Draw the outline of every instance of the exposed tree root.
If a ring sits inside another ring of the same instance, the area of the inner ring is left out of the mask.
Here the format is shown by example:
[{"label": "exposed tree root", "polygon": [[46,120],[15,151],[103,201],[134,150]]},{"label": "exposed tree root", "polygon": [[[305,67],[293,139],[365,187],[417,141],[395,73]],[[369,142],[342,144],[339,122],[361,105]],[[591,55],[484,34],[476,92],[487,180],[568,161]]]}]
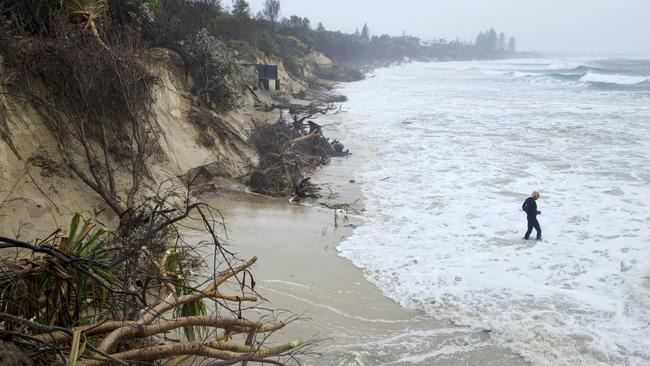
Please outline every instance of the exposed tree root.
[{"label": "exposed tree root", "polygon": [[249,139],[260,155],[260,164],[251,174],[248,181],[249,186],[258,193],[276,196],[290,195],[297,199],[318,196],[317,189],[306,175],[319,166],[328,163],[331,157],[348,155],[341,142],[328,140],[323,134],[322,127],[310,119],[320,115],[331,113],[339,113],[341,108],[330,104],[326,106],[316,107],[312,106],[301,109],[295,108],[290,109],[291,122],[282,117],[274,124],[257,123]]}]

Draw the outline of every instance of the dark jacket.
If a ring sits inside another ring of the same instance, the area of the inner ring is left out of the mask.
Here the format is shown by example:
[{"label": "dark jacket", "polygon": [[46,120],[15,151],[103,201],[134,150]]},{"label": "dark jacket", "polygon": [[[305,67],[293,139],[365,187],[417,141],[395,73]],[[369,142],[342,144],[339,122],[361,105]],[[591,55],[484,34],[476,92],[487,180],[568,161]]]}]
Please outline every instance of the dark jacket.
[{"label": "dark jacket", "polygon": [[536,217],[538,213],[536,201],[531,197],[530,197],[525,200],[525,201],[522,206],[522,210],[526,212],[528,217]]}]

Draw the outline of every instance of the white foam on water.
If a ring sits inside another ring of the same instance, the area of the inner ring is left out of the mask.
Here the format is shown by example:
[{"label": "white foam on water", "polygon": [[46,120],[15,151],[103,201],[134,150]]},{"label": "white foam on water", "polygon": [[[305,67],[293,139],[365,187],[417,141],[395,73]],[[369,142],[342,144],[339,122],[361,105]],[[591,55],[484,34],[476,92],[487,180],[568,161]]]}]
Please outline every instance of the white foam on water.
[{"label": "white foam on water", "polygon": [[[378,337],[372,334],[356,335],[349,335],[342,331],[341,338],[343,342],[322,348],[325,364],[352,365],[410,365],[415,364],[428,365],[439,362],[453,360],[452,365],[462,365],[467,364],[461,361],[471,355],[494,346],[481,332],[473,332],[452,327],[428,330],[415,330],[406,328],[400,331]],[[334,360],[332,359],[332,355],[344,355]]]},{"label": "white foam on water", "polygon": [[519,77],[521,78],[535,76],[540,76],[540,74],[538,73],[525,72],[519,71],[517,71],[513,73],[514,78],[515,77]]},{"label": "white foam on water", "polygon": [[425,362],[430,359],[434,359],[439,358],[442,356],[447,356],[447,357],[469,352],[475,349],[477,347],[473,345],[458,346],[448,345],[443,345],[440,349],[427,353],[407,356],[401,358],[396,361],[391,362],[385,365],[393,365],[407,363],[416,364],[420,363]]},{"label": "white foam on water", "polygon": [[[367,221],[339,246],[340,254],[365,270],[367,278],[402,306],[425,310],[430,316],[477,329],[490,329],[494,343],[511,349],[538,365],[650,365],[650,98],[647,94],[592,91],[578,85],[518,83],[513,76],[475,74],[467,69],[499,69],[495,62],[446,64],[413,64],[379,70],[375,78],[344,86],[342,92],[349,97],[349,113],[334,116],[349,135],[341,137],[369,162],[357,173],[366,197]],[[527,220],[519,207],[532,190],[541,190],[540,217],[545,241],[522,241]]]},{"label": "white foam on water", "polygon": [[484,75],[491,76],[495,76],[506,75],[511,74],[511,71],[505,70],[496,70],[484,69],[480,72]]},{"label": "white foam on water", "polygon": [[579,67],[583,65],[584,60],[557,60],[559,61],[554,61],[549,64],[548,63],[547,69],[551,70],[566,69],[573,69]]},{"label": "white foam on water", "polygon": [[[310,300],[305,297],[292,294],[291,293],[274,288],[259,286],[266,291],[274,292],[286,298],[292,298],[298,301],[333,313],[346,318],[358,320],[365,322],[372,323],[406,323],[412,320],[391,320],[387,319],[373,318],[373,319],[355,315],[350,314],[334,306],[328,305],[323,303]],[[296,286],[292,284],[291,286]]]},{"label": "white foam on water", "polygon": [[607,83],[625,85],[630,85],[639,84],[645,82],[650,81],[650,76],[636,76],[616,74],[603,74],[590,71],[583,76],[579,81],[586,82],[592,82]]}]

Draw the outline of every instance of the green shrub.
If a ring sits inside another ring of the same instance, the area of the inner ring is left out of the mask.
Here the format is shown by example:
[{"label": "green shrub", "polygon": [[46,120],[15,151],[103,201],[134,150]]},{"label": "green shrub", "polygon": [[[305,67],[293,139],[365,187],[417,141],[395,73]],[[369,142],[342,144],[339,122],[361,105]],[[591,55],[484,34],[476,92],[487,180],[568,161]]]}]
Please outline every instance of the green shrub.
[{"label": "green shrub", "polygon": [[257,48],[261,51],[267,56],[269,56],[275,53],[277,49],[277,45],[276,43],[267,32],[263,32],[258,35],[256,43],[257,43]]},{"label": "green shrub", "polygon": [[232,51],[222,41],[210,35],[206,29],[202,29],[195,35],[182,43],[183,55],[194,78],[197,85],[195,92],[209,106],[218,111],[230,111],[238,105],[240,93],[237,89],[235,82],[241,72]]}]

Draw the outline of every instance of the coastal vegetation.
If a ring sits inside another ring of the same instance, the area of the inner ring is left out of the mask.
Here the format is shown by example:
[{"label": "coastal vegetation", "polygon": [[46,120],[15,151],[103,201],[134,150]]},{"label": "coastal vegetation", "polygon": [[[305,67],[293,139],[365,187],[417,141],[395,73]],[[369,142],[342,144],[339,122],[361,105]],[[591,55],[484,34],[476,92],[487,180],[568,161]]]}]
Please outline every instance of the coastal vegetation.
[{"label": "coastal vegetation", "polygon": [[[0,0],[0,137],[26,172],[11,181],[2,177],[0,209],[31,201],[13,196],[26,175],[62,217],[66,217],[49,196],[57,194],[57,187],[42,189],[28,171],[29,165],[39,167],[42,177],[80,182],[70,199],[82,203],[78,210],[106,215],[109,224],[74,213],[66,230],[52,227],[53,233],[42,238],[20,239],[21,226],[12,237],[6,227],[0,233],[0,340],[26,356],[14,364],[155,364],[165,360],[172,366],[198,356],[217,360],[210,365],[262,362],[284,364],[305,350],[300,340],[274,344],[268,338],[297,317],[266,309],[257,293],[251,269],[256,259],[242,260],[222,244],[223,220],[218,210],[201,200],[200,174],[211,169],[245,184],[258,193],[305,199],[319,194],[307,176],[317,167],[348,153],[340,142],[327,139],[314,119],[321,115],[342,112],[330,93],[307,105],[290,104],[291,97],[304,97],[305,92],[279,94],[270,104],[253,98],[251,83],[243,77],[245,66],[275,61],[287,75],[284,80],[308,87],[328,88],[328,81],[361,80],[365,68],[407,60],[436,60],[507,57],[515,53],[514,38],[506,45],[505,36],[481,35],[475,44],[442,40],[427,43],[414,36],[371,35],[368,24],[355,34],[327,30],[321,23],[314,28],[308,18],[296,16],[281,18],[280,0],[266,0],[264,10],[254,16],[246,0],[235,0],[231,7],[217,0]],[[196,141],[206,156],[231,156],[238,164],[223,159],[170,174],[163,165],[171,161],[170,140],[191,127],[198,131]],[[23,117],[29,131],[36,130],[51,144],[24,158],[7,115]],[[285,111],[272,122],[252,120],[235,125],[232,117],[246,107],[262,112]],[[187,106],[162,124],[159,100],[165,98]],[[189,230],[209,239],[199,245],[187,241],[183,233]],[[183,76],[182,86],[170,92],[174,74]],[[34,231],[48,230],[36,221]],[[181,127],[170,132],[169,120]],[[318,57],[334,62],[313,62]],[[81,195],[84,188],[94,195]]]},{"label": "coastal vegetation", "polygon": [[[371,34],[368,24],[364,24],[362,30],[351,34],[327,30],[323,24],[312,25],[310,19],[296,15],[281,17],[281,4],[279,0],[267,0],[263,10],[254,15],[247,0],[236,0],[230,4],[217,0],[150,0],[146,1],[124,0],[106,0],[100,1],[81,0],[64,2],[69,22],[83,25],[96,39],[101,40],[99,33],[118,27],[126,27],[138,33],[138,38],[149,47],[165,47],[179,52],[186,58],[192,58],[184,49],[186,44],[195,40],[200,31],[203,38],[214,37],[232,51],[244,47],[280,57],[294,74],[300,74],[300,64],[305,55],[311,51],[318,51],[337,62],[338,67],[351,67],[357,69],[370,65],[401,61],[405,59],[422,60],[451,60],[497,58],[513,56],[516,52],[516,41],[514,37],[507,38],[493,29],[480,33],[475,42],[442,38],[426,41],[414,36],[404,34],[397,36]],[[55,24],[59,1],[37,0],[22,1],[4,0],[0,10],[6,19],[10,19],[14,28],[33,34],[51,33]],[[357,73],[353,77],[360,78],[363,74]],[[99,29],[96,23],[102,19]]]},{"label": "coastal vegetation", "polygon": [[[0,364],[46,365],[59,364],[78,365],[153,364],[157,361],[168,360],[167,364],[180,365],[189,358],[198,356],[220,360],[213,365],[268,361],[291,359],[302,345],[299,340],[269,346],[266,338],[297,318],[262,308],[250,268],[257,260],[238,261],[213,235],[215,271],[198,282],[188,275],[193,266],[188,255],[193,248],[183,243],[180,236],[174,233],[180,228],[165,218],[155,219],[159,212],[150,216],[157,223],[139,228],[140,241],[133,236],[126,238],[78,215],[74,216],[68,230],[58,230],[42,241],[31,243],[0,237],[0,248],[6,253],[0,261],[0,336],[0,353],[11,352],[11,357]],[[214,233],[216,221],[210,216],[214,211],[202,205],[195,208],[205,226],[204,231]],[[151,245],[136,249],[128,247],[135,242]],[[177,244],[166,249],[157,246],[171,241]],[[4,342],[14,344],[10,352]],[[9,249],[14,249],[14,255],[7,255]]]}]

